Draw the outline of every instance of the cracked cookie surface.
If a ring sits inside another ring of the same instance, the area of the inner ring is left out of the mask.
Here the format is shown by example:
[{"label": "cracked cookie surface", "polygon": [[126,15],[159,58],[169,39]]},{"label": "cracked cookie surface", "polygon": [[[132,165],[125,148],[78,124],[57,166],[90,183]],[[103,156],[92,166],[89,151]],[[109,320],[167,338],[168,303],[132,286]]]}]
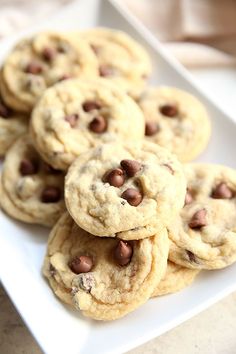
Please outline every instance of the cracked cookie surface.
[{"label": "cracked cookie surface", "polygon": [[122,87],[127,92],[134,96],[138,95],[145,85],[146,81],[150,74],[151,70],[151,62],[147,52],[142,46],[124,32],[101,28],[95,28],[81,33],[81,37],[82,35],[90,45],[94,52],[97,58],[99,69],[99,75],[107,78],[112,81],[117,85]]},{"label": "cracked cookie surface", "polygon": [[[67,212],[60,219],[51,232],[48,243],[48,248],[43,267],[43,272],[56,295],[63,301],[81,310],[84,315],[99,320],[113,320],[123,316],[147,301],[163,275],[166,269],[169,244],[166,230],[164,229],[162,233],[145,239],[128,243],[112,238],[101,238],[95,237],[78,227]],[[132,253],[129,253],[129,259],[120,266],[121,258],[124,252],[119,253],[120,257],[116,257],[119,241],[132,249]]]},{"label": "cracked cookie surface", "polygon": [[160,282],[157,287],[154,291],[152,295],[152,297],[165,295],[168,294],[177,292],[188,286],[192,283],[199,272],[199,270],[195,269],[190,269],[176,264],[170,261],[168,261],[166,273],[163,278]]},{"label": "cracked cookie surface", "polygon": [[144,117],[138,105],[127,95],[113,84],[107,80],[101,78],[90,80],[68,80],[48,89],[39,101],[32,113],[31,130],[36,148],[47,162],[56,168],[65,169],[65,171],[77,156],[95,146],[100,144],[117,140],[139,140],[143,138],[144,134]]},{"label": "cracked cookie surface", "polygon": [[97,76],[97,61],[95,56],[89,45],[81,38],[78,42],[73,40],[69,34],[48,32],[44,33],[42,32],[29,39],[24,39],[15,46],[5,60],[2,71],[2,75],[0,83],[4,101],[11,107],[24,112],[30,112],[36,102],[46,88],[51,86],[57,82],[72,77],[78,77],[87,76],[85,77]]},{"label": "cracked cookie surface", "polygon": [[14,218],[28,223],[39,224],[47,226],[53,226],[65,209],[63,192],[64,184],[64,175],[61,171],[57,171],[42,161],[32,145],[31,138],[27,135],[22,135],[12,146],[7,152],[3,167],[1,174],[0,187],[0,205],[5,212]]},{"label": "cracked cookie surface", "polygon": [[171,244],[169,258],[174,262],[189,268],[198,269],[212,269],[223,268],[231,264],[236,261],[236,172],[235,170],[225,166],[209,164],[188,164],[184,169],[187,180],[187,185],[188,191],[186,195],[186,203],[179,216],[169,227],[169,236],[171,240]]},{"label": "cracked cookie surface", "polygon": [[78,225],[94,235],[116,237],[124,239],[138,239],[150,236],[169,224],[183,206],[186,189],[186,182],[181,165],[174,156],[165,149],[149,142],[142,141],[138,142],[105,144],[81,155],[71,166],[66,177],[65,190],[65,198],[68,210]]},{"label": "cracked cookie surface", "polygon": [[206,109],[198,99],[186,92],[172,87],[164,87],[154,88],[154,87],[146,90],[139,99],[138,103],[144,114],[146,121],[146,130],[145,135],[146,139],[162,146],[176,154],[180,161],[185,162],[193,160],[196,157],[205,149],[210,137],[210,131],[211,131],[209,118]]}]

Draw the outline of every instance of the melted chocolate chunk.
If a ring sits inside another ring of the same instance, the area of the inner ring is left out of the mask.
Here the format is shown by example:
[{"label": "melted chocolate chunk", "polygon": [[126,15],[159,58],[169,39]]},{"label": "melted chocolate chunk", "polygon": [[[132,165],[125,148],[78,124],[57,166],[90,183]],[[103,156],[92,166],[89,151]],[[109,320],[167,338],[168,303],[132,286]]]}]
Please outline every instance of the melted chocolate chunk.
[{"label": "melted chocolate chunk", "polygon": [[162,114],[168,117],[172,118],[177,117],[178,113],[178,110],[176,106],[168,104],[161,106],[159,109]]},{"label": "melted chocolate chunk", "polygon": [[121,166],[125,171],[128,177],[132,177],[140,170],[142,166],[138,161],[125,159],[126,160],[122,160],[120,164]]},{"label": "melted chocolate chunk", "polygon": [[188,225],[189,225],[190,228],[194,229],[198,229],[207,225],[206,217],[207,213],[206,209],[201,209],[196,212],[195,212],[190,221]]},{"label": "melted chocolate chunk", "polygon": [[54,203],[59,202],[59,201],[61,198],[61,192],[59,188],[57,187],[51,186],[47,186],[43,191],[41,195],[41,201],[44,203]]},{"label": "melted chocolate chunk", "polygon": [[231,199],[233,196],[233,191],[228,187],[226,183],[222,182],[218,184],[212,192],[212,198],[217,199]]},{"label": "melted chocolate chunk", "polygon": [[100,116],[97,116],[91,121],[89,125],[89,129],[95,133],[102,133],[106,131],[107,129],[107,123],[104,117]]},{"label": "melted chocolate chunk", "polygon": [[147,121],[145,127],[145,135],[148,136],[152,136],[159,132],[160,131],[160,127],[158,123],[151,121]]},{"label": "melted chocolate chunk", "polygon": [[24,158],[21,162],[20,164],[20,168],[19,169],[22,176],[32,175],[37,173],[38,172],[38,168],[39,166],[38,161],[29,159],[28,158]]},{"label": "melted chocolate chunk", "polygon": [[129,188],[123,192],[121,196],[121,198],[125,199],[131,206],[135,206],[135,207],[139,205],[142,201],[143,197],[141,193],[137,190],[132,188]]},{"label": "melted chocolate chunk", "polygon": [[102,180],[105,182],[109,183],[110,185],[115,187],[119,187],[123,185],[125,181],[125,175],[123,170],[118,168],[107,172],[104,176]]},{"label": "melted chocolate chunk", "polygon": [[132,247],[128,242],[122,241],[120,240],[114,250],[114,258],[116,263],[121,266],[124,266],[130,263],[132,256],[133,252],[133,248]]},{"label": "melted chocolate chunk", "polygon": [[76,274],[85,273],[89,272],[92,269],[93,265],[93,261],[91,257],[87,256],[77,256],[73,258],[69,265],[71,270]]}]

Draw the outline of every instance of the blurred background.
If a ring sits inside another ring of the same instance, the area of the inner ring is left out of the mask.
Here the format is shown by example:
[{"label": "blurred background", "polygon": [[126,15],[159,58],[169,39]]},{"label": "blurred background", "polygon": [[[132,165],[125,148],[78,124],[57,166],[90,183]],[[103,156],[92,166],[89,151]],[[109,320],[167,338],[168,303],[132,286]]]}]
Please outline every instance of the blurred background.
[{"label": "blurred background", "polygon": [[[236,0],[118,0],[122,3],[149,28],[173,55],[194,74],[196,80],[201,84],[201,88],[217,103],[221,97],[221,107],[224,111],[232,116],[236,116],[236,92],[235,88],[236,74]],[[40,22],[55,14],[74,0],[0,0],[0,39],[10,35],[14,32]]]},{"label": "blurred background", "polygon": [[[217,103],[222,109],[236,120],[236,0],[119,0],[152,31],[168,50],[191,72],[203,91]],[[177,346],[184,342],[186,351],[183,353],[207,353],[207,348],[212,348],[210,352],[231,354],[235,352],[234,338],[236,311],[235,307],[236,293],[232,295],[213,307],[168,333],[158,338],[159,348],[168,348],[168,353],[176,352]],[[20,30],[43,21],[54,15],[74,0],[0,0],[0,40],[9,36]],[[0,331],[3,335],[0,339],[0,345],[5,354],[21,353],[42,354],[40,350],[14,310],[4,291],[0,287],[0,302],[2,311],[0,325]],[[153,340],[144,347],[137,349],[134,353],[153,352],[157,341]],[[210,328],[214,322],[211,332],[213,340],[209,339],[208,331],[200,331],[205,326]],[[195,342],[200,344],[193,348],[192,338],[196,338]],[[161,353],[156,345],[155,353]],[[221,326],[222,322],[224,326],[224,334]],[[189,335],[182,337],[188,331]]]},{"label": "blurred background", "polygon": [[148,27],[174,56],[185,66],[191,71],[203,91],[215,101],[222,109],[236,120],[236,9],[236,0],[135,0],[120,0]]}]

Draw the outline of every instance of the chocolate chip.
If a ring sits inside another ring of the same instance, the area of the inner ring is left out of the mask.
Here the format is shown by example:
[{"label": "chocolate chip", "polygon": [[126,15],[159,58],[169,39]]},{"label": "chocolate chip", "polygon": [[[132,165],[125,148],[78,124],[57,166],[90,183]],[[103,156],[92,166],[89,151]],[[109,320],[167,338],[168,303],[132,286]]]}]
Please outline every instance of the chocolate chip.
[{"label": "chocolate chip", "polygon": [[84,111],[87,112],[89,112],[95,109],[100,109],[101,107],[101,106],[98,102],[94,101],[90,100],[92,101],[85,101],[82,106]]},{"label": "chocolate chip", "polygon": [[212,192],[212,198],[219,199],[231,199],[233,196],[233,191],[225,184],[227,183],[221,182],[223,183],[219,183]]},{"label": "chocolate chip", "polygon": [[188,225],[189,225],[189,227],[193,229],[198,228],[200,228],[207,225],[206,218],[207,213],[206,209],[201,209],[196,212],[195,212],[190,221]]},{"label": "chocolate chip", "polygon": [[0,117],[5,118],[9,118],[9,117],[12,113],[11,109],[6,106],[1,102],[0,103]]},{"label": "chocolate chip", "polygon": [[49,47],[45,47],[43,50],[42,55],[45,60],[50,62],[51,61],[55,58],[56,54],[55,50],[54,49]]},{"label": "chocolate chip", "polygon": [[143,198],[141,193],[137,190],[132,188],[129,188],[123,192],[121,196],[121,198],[125,199],[131,206],[138,206],[141,202]]},{"label": "chocolate chip", "polygon": [[176,117],[178,114],[178,110],[176,106],[167,104],[162,106],[159,109],[162,114],[169,117]]},{"label": "chocolate chip", "polygon": [[127,242],[122,241],[120,240],[114,250],[114,258],[116,263],[121,266],[124,266],[130,263],[132,257],[133,251],[132,246]]},{"label": "chocolate chip", "polygon": [[104,175],[102,180],[105,182],[108,182],[110,185],[115,187],[119,187],[123,185],[125,181],[125,175],[123,170],[118,168],[116,169],[112,169],[114,170],[109,171]]},{"label": "chocolate chip", "polygon": [[104,117],[100,116],[97,116],[90,122],[89,127],[90,130],[96,133],[103,133],[107,128],[107,123]]},{"label": "chocolate chip", "polygon": [[41,64],[35,61],[30,62],[26,67],[25,70],[26,73],[30,73],[34,75],[40,74],[42,72],[43,68]]},{"label": "chocolate chip", "polygon": [[45,203],[55,203],[59,201],[61,197],[61,192],[59,188],[57,187],[51,186],[47,186],[43,191],[41,195],[41,201]]},{"label": "chocolate chip", "polygon": [[185,198],[185,205],[188,205],[192,203],[193,199],[193,197],[189,190],[187,190]]},{"label": "chocolate chip", "polygon": [[99,75],[103,77],[111,76],[114,75],[114,68],[110,67],[112,66],[106,65],[101,65],[99,68]]},{"label": "chocolate chip", "polygon": [[148,121],[147,123],[146,121],[145,130],[145,135],[148,136],[152,136],[156,134],[156,133],[160,131],[160,127],[158,123],[152,121]]},{"label": "chocolate chip", "polygon": [[77,257],[73,258],[69,265],[70,269],[76,274],[85,273],[89,272],[92,269],[93,265],[93,261],[91,257],[87,256],[75,256]]},{"label": "chocolate chip", "polygon": [[68,115],[65,117],[65,121],[66,121],[70,124],[71,128],[74,128],[77,124],[78,118],[79,120],[79,115],[77,114],[70,114],[72,115]]},{"label": "chocolate chip", "polygon": [[31,175],[36,174],[38,170],[38,162],[35,160],[31,160],[26,158],[22,160],[20,164],[20,168],[19,169],[22,176]]},{"label": "chocolate chip", "polygon": [[190,262],[194,263],[198,263],[196,260],[194,253],[190,252],[192,251],[186,250],[187,255]]},{"label": "chocolate chip", "polygon": [[132,177],[140,170],[142,165],[137,161],[133,160],[125,159],[126,160],[122,160],[120,164],[121,166],[125,171],[127,175],[127,176]]}]

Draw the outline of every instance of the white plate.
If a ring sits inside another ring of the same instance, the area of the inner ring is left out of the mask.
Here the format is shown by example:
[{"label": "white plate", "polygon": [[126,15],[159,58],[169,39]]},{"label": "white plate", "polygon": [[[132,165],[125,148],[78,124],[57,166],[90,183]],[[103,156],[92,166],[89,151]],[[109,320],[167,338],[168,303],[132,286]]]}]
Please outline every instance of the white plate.
[{"label": "white plate", "polygon": [[[48,231],[43,228],[25,225],[19,222],[15,222],[1,212],[0,217],[1,232],[0,243],[0,274],[2,282],[16,307],[43,350],[49,354],[88,354],[108,354],[124,352],[141,344],[150,339],[163,333],[191,317],[236,289],[236,265],[220,271],[203,272],[192,286],[179,293],[148,301],[145,305],[122,319],[112,322],[102,323],[86,319],[76,312],[63,305],[53,294],[48,285],[41,275],[40,271],[46,245]],[[132,15],[128,14],[121,8],[119,3],[114,1],[81,0],[66,8],[48,23],[29,31],[25,31],[7,41],[1,41],[0,50],[1,55],[5,54],[16,40],[25,35],[40,29],[51,28],[63,29],[102,26],[112,27],[126,31],[144,45],[151,54],[155,71],[153,75],[153,83],[173,85],[187,90],[198,96],[206,105],[212,120],[213,132],[210,144],[200,160],[205,161],[222,163],[234,167],[236,163],[234,155],[236,144],[235,140],[236,126],[223,112],[212,104],[195,86],[190,75],[177,63],[165,53],[161,46],[155,39]]]}]

